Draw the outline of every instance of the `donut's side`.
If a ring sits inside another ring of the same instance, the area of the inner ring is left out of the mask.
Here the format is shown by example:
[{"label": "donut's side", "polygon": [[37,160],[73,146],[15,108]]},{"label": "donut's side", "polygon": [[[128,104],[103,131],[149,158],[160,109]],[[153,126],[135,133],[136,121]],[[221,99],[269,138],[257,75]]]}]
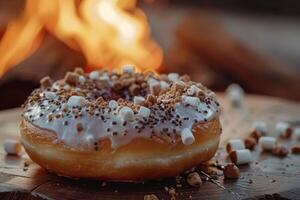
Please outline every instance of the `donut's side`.
[{"label": "donut's side", "polygon": [[195,137],[195,142],[190,145],[184,145],[180,142],[174,145],[161,141],[162,142],[140,138],[132,140],[129,144],[116,149],[112,149],[109,140],[100,141],[99,151],[88,151],[71,149],[67,147],[62,143],[53,143],[56,137],[55,133],[48,130],[41,129],[24,119],[22,119],[21,125],[21,140],[26,151],[32,160],[47,170],[60,175],[76,178],[88,178],[108,180],[136,180],[159,179],[170,176],[174,176],[185,170],[191,168],[200,163],[208,160],[214,156],[219,144],[221,127],[218,117],[208,122],[198,124],[193,128],[193,133]]}]

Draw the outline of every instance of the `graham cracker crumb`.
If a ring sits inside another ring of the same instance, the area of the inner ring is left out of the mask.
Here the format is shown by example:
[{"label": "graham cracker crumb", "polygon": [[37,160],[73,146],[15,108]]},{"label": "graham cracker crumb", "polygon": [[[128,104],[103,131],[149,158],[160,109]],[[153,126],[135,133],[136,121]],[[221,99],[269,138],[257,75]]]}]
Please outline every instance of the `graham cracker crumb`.
[{"label": "graham cracker crumb", "polygon": [[67,73],[64,79],[65,79],[65,82],[71,85],[77,86],[75,85],[77,85],[79,80],[79,76],[76,74],[72,72],[67,72]]},{"label": "graham cracker crumb", "polygon": [[82,123],[77,123],[76,126],[77,132],[79,132],[83,131],[83,127]]},{"label": "graham cracker crumb", "polygon": [[202,181],[198,173],[197,172],[194,172],[190,173],[187,177],[187,182],[190,186],[195,187],[200,187],[200,186],[202,183]]},{"label": "graham cracker crumb", "polygon": [[246,148],[252,150],[253,150],[256,144],[256,140],[254,138],[250,137],[249,137],[245,139],[244,142]]},{"label": "graham cracker crumb", "polygon": [[165,186],[164,188],[168,195],[169,194],[170,195],[170,199],[172,200],[176,200],[176,196],[179,194],[176,193],[176,189],[172,187],[169,188]]},{"label": "graham cracker crumb", "polygon": [[254,138],[256,141],[257,143],[259,139],[262,135],[263,134],[255,130],[250,133],[250,137]]},{"label": "graham cracker crumb", "polygon": [[118,91],[122,89],[123,87],[123,83],[122,85],[121,81],[115,81],[112,86],[112,89],[116,91]]},{"label": "graham cracker crumb", "polygon": [[159,83],[157,84],[151,85],[150,88],[150,93],[157,96],[160,92],[161,88]]},{"label": "graham cracker crumb", "polygon": [[85,74],[84,73],[84,72],[83,68],[79,67],[77,67],[74,69],[74,73],[81,75]]},{"label": "graham cracker crumb", "polygon": [[287,129],[284,133],[280,134],[280,138],[285,139],[290,139],[293,131],[294,130],[290,127],[288,128]]},{"label": "graham cracker crumb", "polygon": [[146,105],[150,106],[156,103],[157,101],[157,100],[156,96],[150,94],[149,96],[148,94],[145,104]]},{"label": "graham cracker crumb", "polygon": [[50,77],[48,76],[45,77],[40,80],[40,82],[42,89],[46,89],[47,87],[51,87],[52,85],[52,81]]},{"label": "graham cracker crumb", "polygon": [[185,75],[181,76],[180,79],[182,81],[186,82],[191,81],[190,75],[189,77],[186,73]]},{"label": "graham cracker crumb", "polygon": [[300,145],[296,145],[291,148],[291,152],[294,154],[300,154]]},{"label": "graham cracker crumb", "polygon": [[227,164],[224,169],[223,174],[224,172],[224,177],[227,178],[231,179],[235,179],[239,178],[240,174],[240,172],[239,168],[235,165],[231,163],[229,164]]},{"label": "graham cracker crumb", "polygon": [[140,90],[140,86],[136,84],[132,84],[129,88],[129,91],[132,96],[135,96],[139,94]]},{"label": "graham cracker crumb", "polygon": [[272,150],[272,154],[279,157],[283,157],[287,156],[288,152],[287,148],[283,146],[277,146]]},{"label": "graham cracker crumb", "polygon": [[176,90],[178,91],[179,90],[183,90],[185,86],[185,85],[179,82],[176,82],[172,85],[175,85]]}]

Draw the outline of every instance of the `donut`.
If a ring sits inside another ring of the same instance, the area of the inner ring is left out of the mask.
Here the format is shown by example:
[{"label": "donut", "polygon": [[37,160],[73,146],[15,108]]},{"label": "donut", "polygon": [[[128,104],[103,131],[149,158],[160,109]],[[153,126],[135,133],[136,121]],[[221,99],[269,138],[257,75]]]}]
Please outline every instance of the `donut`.
[{"label": "donut", "polygon": [[20,128],[22,145],[32,160],[48,171],[64,177],[124,181],[140,181],[174,176],[201,163],[213,157],[218,147],[222,128],[219,119],[219,104],[214,93],[199,83],[193,82],[187,75],[181,76],[175,73],[164,74],[158,75],[152,72],[136,72],[134,68],[126,65],[121,73],[100,70],[86,73],[78,67],[72,72],[68,72],[63,79],[53,82],[50,77],[46,77],[41,80],[41,87],[34,90],[23,105],[23,110]]}]

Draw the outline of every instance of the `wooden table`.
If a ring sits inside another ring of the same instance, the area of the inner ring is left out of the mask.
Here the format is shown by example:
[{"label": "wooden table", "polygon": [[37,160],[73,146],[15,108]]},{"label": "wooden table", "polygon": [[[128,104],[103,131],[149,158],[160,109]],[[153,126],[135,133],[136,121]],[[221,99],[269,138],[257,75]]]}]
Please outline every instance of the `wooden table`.
[{"label": "wooden table", "polygon": [[[183,179],[182,183],[182,187],[177,187],[173,177],[163,181],[153,181],[142,183],[128,183],[106,182],[86,180],[72,180],[47,173],[33,162],[28,167],[24,167],[24,162],[28,162],[28,158],[26,154],[21,157],[8,156],[3,152],[2,141],[6,138],[18,138],[18,127],[21,109],[14,109],[0,112],[0,199],[53,199],[74,200],[80,199],[84,200],[103,199],[143,199],[144,194],[155,194],[161,199],[170,199],[170,195],[164,190],[165,186],[175,188],[177,193],[177,199],[197,199],[291,199],[300,199],[300,155],[289,154],[286,158],[279,158],[267,153],[261,153],[258,146],[253,152],[254,162],[248,166],[240,166],[241,176],[238,180],[224,180],[221,170],[217,168],[213,168],[215,175],[202,183],[201,188],[192,188],[187,185]],[[224,96],[220,94],[220,101],[222,102],[223,110],[222,119],[224,130],[220,149],[215,158],[221,163],[228,162],[223,146],[229,138],[243,138],[249,133],[252,124],[254,120],[266,120],[271,129],[270,134],[274,134],[274,126],[277,121],[281,120],[290,122],[294,126],[300,125],[300,104],[279,99],[251,95],[247,96],[244,107],[239,109],[231,107]],[[299,141],[291,140],[280,141],[289,147],[293,144],[300,143]],[[205,180],[206,175],[201,174]]]}]

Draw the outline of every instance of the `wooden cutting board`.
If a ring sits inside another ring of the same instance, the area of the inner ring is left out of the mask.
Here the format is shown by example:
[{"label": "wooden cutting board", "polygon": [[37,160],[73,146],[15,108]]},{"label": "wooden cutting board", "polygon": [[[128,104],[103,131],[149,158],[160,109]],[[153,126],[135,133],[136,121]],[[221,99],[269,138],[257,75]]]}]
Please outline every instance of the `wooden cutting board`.
[{"label": "wooden cutting board", "polygon": [[[279,158],[267,153],[261,153],[258,146],[253,152],[254,161],[249,165],[240,167],[241,173],[241,177],[237,180],[224,180],[221,170],[216,167],[210,168],[215,172],[211,176],[200,173],[204,181],[200,188],[192,188],[188,186],[183,178],[182,183],[182,187],[177,187],[174,178],[171,178],[160,181],[152,181],[141,183],[128,183],[108,182],[85,180],[73,180],[48,173],[32,162],[28,167],[23,165],[30,160],[25,153],[22,157],[7,156],[3,150],[2,141],[6,138],[11,138],[18,139],[18,127],[21,109],[14,109],[0,112],[0,199],[51,199],[68,200],[125,199],[143,199],[145,194],[155,194],[161,199],[170,199],[171,195],[165,190],[165,187],[176,189],[176,199],[300,199],[300,155],[289,154],[286,158]],[[253,121],[258,120],[266,120],[271,130],[269,134],[274,135],[274,126],[277,121],[281,120],[290,122],[294,126],[300,126],[300,104],[293,102],[268,97],[248,95],[243,108],[237,109],[230,106],[227,100],[223,95],[219,95],[223,106],[222,119],[224,130],[222,136],[222,140],[220,149],[214,159],[222,163],[229,162],[223,147],[227,140],[231,138],[242,138],[249,134]],[[294,144],[300,144],[300,141],[292,140],[282,140],[281,142],[290,148]]]}]

